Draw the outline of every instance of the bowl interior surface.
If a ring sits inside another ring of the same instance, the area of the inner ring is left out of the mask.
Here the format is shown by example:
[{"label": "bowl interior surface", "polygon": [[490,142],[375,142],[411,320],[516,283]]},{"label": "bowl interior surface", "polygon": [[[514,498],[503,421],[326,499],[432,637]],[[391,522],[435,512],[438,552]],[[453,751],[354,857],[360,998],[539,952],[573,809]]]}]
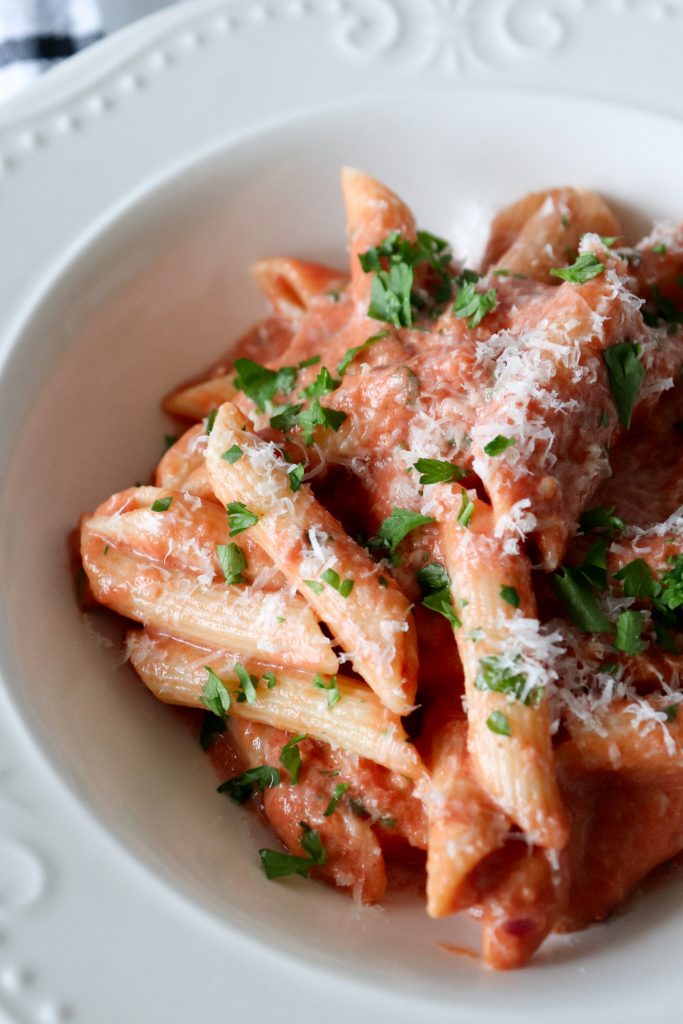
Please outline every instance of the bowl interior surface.
[{"label": "bowl interior surface", "polygon": [[[248,271],[254,258],[285,253],[344,266],[344,219],[337,178],[341,164],[355,164],[384,181],[413,207],[422,226],[458,241],[460,249],[475,245],[483,213],[536,188],[568,183],[594,188],[614,202],[633,240],[651,219],[683,217],[683,196],[677,171],[683,154],[683,128],[643,114],[605,108],[576,101],[482,93],[369,103],[326,110],[199,154],[102,224],[25,315],[0,383],[3,482],[1,535],[4,681],[42,751],[92,814],[142,862],[226,923],[296,954],[384,983],[463,1002],[484,998],[505,1008],[518,987],[528,1005],[551,1005],[554,984],[589,961],[594,969],[591,1005],[618,983],[622,993],[638,981],[619,966],[624,947],[636,953],[655,933],[676,935],[670,896],[654,892],[604,929],[593,929],[577,939],[553,939],[523,978],[486,975],[475,962],[443,952],[442,941],[477,948],[477,927],[463,918],[431,923],[411,890],[390,895],[386,910],[360,908],[344,896],[303,880],[268,884],[257,865],[256,848],[270,839],[263,827],[215,793],[216,778],[184,721],[152,699],[122,659],[117,636],[99,614],[80,616],[73,600],[65,538],[83,512],[134,481],[146,481],[163,448],[163,434],[177,429],[159,411],[160,396],[216,359],[265,308]],[[666,953],[649,969],[652,986],[672,968]],[[648,138],[647,151],[633,141]]]}]

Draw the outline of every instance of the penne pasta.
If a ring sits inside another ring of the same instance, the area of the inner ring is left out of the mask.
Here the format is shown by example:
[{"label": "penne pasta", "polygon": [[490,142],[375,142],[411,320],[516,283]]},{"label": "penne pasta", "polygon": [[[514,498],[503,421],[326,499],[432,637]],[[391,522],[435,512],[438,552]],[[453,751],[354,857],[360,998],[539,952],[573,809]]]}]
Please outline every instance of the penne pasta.
[{"label": "penne pasta", "polygon": [[[461,624],[455,632],[465,677],[469,728],[468,743],[475,775],[492,800],[539,846],[561,848],[567,840],[567,821],[555,776],[550,731],[550,717],[544,689],[553,667],[547,663],[547,651],[552,652],[552,642],[543,640],[531,589],[529,566],[522,557],[505,554],[504,542],[478,530],[487,528],[488,510],[478,502],[469,531],[452,522],[442,525],[442,540],[446,565],[452,580],[453,599]],[[520,605],[517,609],[500,594],[503,587],[513,587]]]},{"label": "penne pasta", "polygon": [[[336,676],[336,685],[340,699],[330,707],[330,677],[324,677],[316,687],[314,672],[251,659],[238,650],[212,650],[195,646],[173,638],[145,631],[129,633],[128,646],[131,663],[151,691],[162,701],[200,708],[209,666],[223,681],[229,690],[240,686],[234,666],[239,663],[258,680],[254,703],[232,701],[230,712],[235,717],[266,724],[290,732],[305,732],[315,738],[368,759],[411,778],[419,779],[425,771],[415,748],[408,742],[399,718],[383,706],[368,687],[349,678]],[[271,690],[262,679],[264,672],[274,672],[276,683]]]},{"label": "penne pasta", "polygon": [[344,290],[349,279],[339,271],[317,264],[289,258],[262,259],[253,264],[251,270],[254,278],[278,314],[296,320],[308,312],[317,300],[334,298],[335,294]]},{"label": "penne pasta", "polygon": [[470,875],[483,859],[502,846],[509,831],[509,820],[487,796],[470,774],[466,748],[466,725],[462,722],[453,722],[437,738],[430,768],[430,786],[427,801],[429,825],[427,867],[427,908],[429,915],[435,918],[443,917],[476,903],[478,892],[470,883]]},{"label": "penne pasta", "polygon": [[[353,665],[391,710],[403,715],[411,709],[415,693],[417,655],[415,634],[407,600],[394,584],[380,585],[380,570],[365,551],[348,536],[341,525],[315,499],[305,484],[296,493],[291,489],[288,468],[273,447],[249,432],[244,415],[228,402],[219,410],[207,449],[207,465],[213,489],[219,499],[229,505],[232,498],[243,502],[253,519],[252,534],[288,580],[301,593],[351,657]],[[245,456],[231,465],[221,456],[236,443]]]}]

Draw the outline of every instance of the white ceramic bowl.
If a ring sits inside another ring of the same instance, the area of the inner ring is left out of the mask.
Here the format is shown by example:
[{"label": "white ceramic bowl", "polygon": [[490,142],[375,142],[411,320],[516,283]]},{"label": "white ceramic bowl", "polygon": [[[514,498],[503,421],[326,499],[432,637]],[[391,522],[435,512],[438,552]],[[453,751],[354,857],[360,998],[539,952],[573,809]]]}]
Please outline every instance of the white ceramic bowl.
[{"label": "white ceramic bowl", "polygon": [[[302,964],[323,966],[302,983],[302,1004],[319,990],[333,994],[329,1020],[370,1017],[373,998],[400,1022],[419,1012],[433,1020],[488,1020],[581,1015],[596,1022],[618,986],[621,1020],[638,1019],[652,991],[671,992],[683,919],[671,907],[682,885],[648,894],[607,926],[573,939],[550,940],[532,968],[513,976],[495,976],[438,948],[441,941],[476,945],[476,928],[463,919],[430,923],[415,894],[393,894],[383,910],[359,908],[341,894],[299,879],[277,884],[265,881],[255,853],[266,831],[215,792],[215,776],[193,737],[173,712],[154,702],[121,659],[120,648],[102,643],[103,622],[77,613],[67,567],[66,536],[81,514],[115,491],[147,477],[160,454],[167,423],[159,412],[160,395],[216,358],[264,308],[247,272],[253,258],[287,253],[342,264],[344,224],[337,176],[342,163],[355,164],[385,181],[413,206],[422,225],[447,236],[472,215],[473,203],[490,208],[541,186],[569,183],[593,187],[611,199],[634,233],[652,218],[683,218],[679,170],[683,156],[683,126],[662,118],[580,101],[496,92],[421,92],[413,96],[343,101],[224,138],[219,131],[201,148],[170,161],[99,208],[45,264],[4,325],[4,363],[0,380],[0,431],[4,476],[0,501],[1,603],[0,663],[12,730],[19,736],[16,764],[36,773],[31,798],[33,810],[65,800],[68,836],[52,825],[44,861],[64,863],[82,836],[82,860],[93,868],[101,848],[122,922],[134,920],[133,893],[147,889],[147,928],[170,963],[183,954],[183,942],[164,930],[175,920],[208,964],[221,949],[231,957],[230,998],[256,1007],[264,993],[250,995],[245,973],[257,953],[251,939],[286,954],[266,961],[285,976]],[[77,906],[82,921],[84,893],[74,879],[58,914]],[[147,1021],[156,1020],[148,984],[138,978],[135,987]],[[103,1009],[110,990],[100,977],[83,1002]],[[201,1011],[213,1011],[226,996],[219,988],[200,998]],[[181,1008],[189,984],[174,974],[169,983]],[[83,926],[77,947],[86,958],[92,929]],[[129,922],[121,940],[137,948]],[[111,955],[116,947],[111,927],[106,942]],[[558,991],[571,998],[572,1006],[557,1003]],[[183,899],[169,903],[169,887]],[[46,767],[59,781],[46,784]],[[11,841],[22,831],[12,820]],[[262,1012],[279,1006],[274,995]]]}]

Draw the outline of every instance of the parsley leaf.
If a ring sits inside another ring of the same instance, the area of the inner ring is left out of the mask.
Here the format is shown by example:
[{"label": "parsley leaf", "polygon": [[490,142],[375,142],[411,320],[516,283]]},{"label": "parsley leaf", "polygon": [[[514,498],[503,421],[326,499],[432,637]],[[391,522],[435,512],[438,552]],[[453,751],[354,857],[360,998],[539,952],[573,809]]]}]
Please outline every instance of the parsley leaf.
[{"label": "parsley leaf", "polygon": [[446,618],[454,628],[460,627],[461,623],[454,610],[450,588],[450,580],[446,571],[440,563],[430,563],[417,571],[416,578],[425,595],[422,602],[425,607],[440,614]]},{"label": "parsley leaf", "polygon": [[303,392],[304,396],[308,398],[318,398],[334,391],[340,386],[342,380],[333,378],[324,365],[320,370],[315,380],[308,385]]},{"label": "parsley leaf", "polygon": [[413,282],[413,269],[404,262],[390,265],[388,272],[381,269],[376,271],[372,281],[370,303],[367,315],[371,318],[390,323],[398,328],[412,326],[411,294]]},{"label": "parsley leaf", "polygon": [[240,686],[237,693],[237,700],[240,704],[245,702],[251,706],[257,701],[256,686],[258,681],[256,676],[249,673],[243,665],[236,663],[234,667],[234,671],[240,683]]},{"label": "parsley leaf", "polygon": [[270,370],[251,360],[244,358],[236,359],[234,366],[237,374],[233,382],[235,387],[247,395],[261,412],[265,411],[267,403],[271,402],[276,392],[287,394],[291,392],[296,383],[297,371],[296,367],[284,367],[276,371]]},{"label": "parsley leaf", "polygon": [[462,624],[455,612],[453,607],[450,587],[444,587],[429,594],[423,599],[422,604],[427,608],[440,614],[448,620],[454,628],[459,628]]},{"label": "parsley leaf", "polygon": [[463,488],[461,492],[461,505],[457,519],[458,523],[464,528],[468,528],[474,511],[474,503],[470,498],[466,490]]},{"label": "parsley leaf", "polygon": [[645,376],[645,370],[638,357],[641,347],[629,340],[610,347],[602,353],[607,369],[610,388],[619,419],[623,426],[630,428],[632,415],[638,393]]},{"label": "parsley leaf", "polygon": [[328,817],[333,814],[341,798],[349,788],[349,783],[338,783],[335,787],[334,793],[325,810],[323,816]]},{"label": "parsley leaf", "polygon": [[226,729],[224,718],[207,711],[203,716],[202,723],[199,731],[198,738],[201,749],[205,751],[209,750],[218,735],[225,733]]},{"label": "parsley leaf", "polygon": [[267,689],[274,689],[277,684],[277,680],[275,675],[272,671],[268,671],[263,674],[263,678],[267,685]]},{"label": "parsley leaf", "polygon": [[216,552],[227,584],[231,585],[236,584],[241,584],[246,582],[242,572],[246,569],[247,563],[245,554],[241,547],[234,543],[224,545],[216,545]]},{"label": "parsley leaf", "polygon": [[460,467],[448,461],[426,458],[420,458],[412,467],[422,474],[419,480],[419,484],[423,486],[446,482],[458,481],[467,475],[465,471]]},{"label": "parsley leaf", "polygon": [[483,293],[477,291],[473,281],[464,281],[458,289],[455,302],[452,308],[456,318],[467,319],[468,328],[474,328],[478,326],[487,314],[494,310],[497,304],[497,293],[495,288]]},{"label": "parsley leaf", "polygon": [[507,585],[502,585],[500,591],[501,598],[514,608],[519,608],[520,604],[520,597],[518,592],[515,587]]},{"label": "parsley leaf", "polygon": [[228,524],[230,528],[229,535],[232,537],[244,531],[257,523],[259,518],[257,515],[248,510],[246,506],[240,502],[232,502],[227,505],[228,517]]},{"label": "parsley leaf", "polygon": [[604,271],[605,266],[593,252],[585,252],[580,254],[574,263],[570,266],[562,268],[551,269],[550,274],[563,280],[572,283],[581,284],[587,282],[600,274]]},{"label": "parsley leaf", "polygon": [[309,856],[313,865],[321,865],[325,863],[327,858],[323,845],[318,832],[302,821],[299,824],[303,831],[300,842],[302,847]]},{"label": "parsley leaf", "polygon": [[426,565],[416,572],[416,577],[417,581],[422,588],[428,591],[434,591],[439,590],[445,587],[450,587],[450,579],[443,565],[439,563],[433,562]]},{"label": "parsley leaf", "polygon": [[209,412],[207,417],[206,432],[207,435],[210,435],[212,431],[218,411],[217,408],[212,408]]},{"label": "parsley leaf", "polygon": [[508,718],[501,711],[493,711],[488,717],[486,721],[486,725],[493,733],[504,736],[510,736],[512,732]]},{"label": "parsley leaf", "polygon": [[283,747],[280,754],[279,760],[290,776],[291,783],[294,785],[298,784],[301,765],[301,756],[298,744],[307,738],[307,734],[300,734],[291,738]]},{"label": "parsley leaf", "polygon": [[628,655],[637,655],[644,649],[645,645],[641,639],[643,624],[642,613],[638,611],[628,610],[618,614],[616,621],[616,633],[614,645],[617,649]]},{"label": "parsley leaf", "polygon": [[564,605],[571,620],[581,631],[592,633],[611,632],[612,626],[609,619],[602,610],[590,587],[584,575],[579,571],[570,567],[563,567],[560,571],[554,574],[552,580],[553,589]]},{"label": "parsley leaf", "polygon": [[484,453],[490,457],[497,457],[510,447],[516,444],[516,439],[500,435],[498,435],[484,446]]},{"label": "parsley leaf", "polygon": [[270,426],[283,432],[287,432],[297,425],[297,418],[304,407],[303,403],[289,404],[280,408],[279,412],[269,418]]},{"label": "parsley leaf", "polygon": [[667,254],[667,247],[665,243],[660,242],[651,246],[650,251],[655,254]]},{"label": "parsley leaf", "polygon": [[662,590],[660,601],[669,610],[674,611],[683,605],[683,555],[676,555],[671,558],[672,569],[662,574],[661,578]]},{"label": "parsley leaf", "polygon": [[394,507],[390,515],[383,521],[378,530],[376,537],[369,542],[374,546],[385,546],[392,554],[404,538],[412,531],[424,525],[434,523],[434,519],[406,509]]},{"label": "parsley leaf", "polygon": [[313,683],[313,687],[326,691],[327,695],[327,703],[328,709],[333,708],[338,703],[342,696],[339,690],[336,675],[330,678],[329,682],[325,682],[324,678],[320,674],[316,674]]},{"label": "parsley leaf", "polygon": [[321,579],[339,593],[343,598],[347,598],[353,589],[354,583],[353,579],[348,579],[341,581],[337,572],[330,568],[322,572]]},{"label": "parsley leaf", "polygon": [[579,523],[582,530],[588,532],[599,529],[604,529],[609,533],[622,531],[625,527],[625,523],[622,519],[614,515],[615,505],[610,506],[602,506],[587,510],[581,515]]},{"label": "parsley leaf", "polygon": [[388,336],[389,332],[387,330],[383,330],[369,337],[360,345],[348,349],[338,364],[336,369],[340,377],[343,377],[351,364],[360,353],[366,350],[379,340]]},{"label": "parsley leaf", "polygon": [[303,464],[297,463],[292,466],[289,470],[289,485],[292,492],[296,492],[300,489],[305,470]]},{"label": "parsley leaf", "polygon": [[268,788],[272,788],[280,783],[280,772],[272,766],[265,765],[248,769],[238,777],[228,780],[217,787],[217,792],[226,794],[238,803],[242,804],[246,802],[255,790],[262,791]]},{"label": "parsley leaf", "polygon": [[537,697],[537,692],[534,688],[528,692],[528,680],[526,674],[522,671],[516,672],[513,667],[509,664],[510,660],[508,656],[490,655],[480,659],[474,687],[479,690],[496,692],[505,694],[525,704],[532,704]]},{"label": "parsley leaf", "polygon": [[322,593],[324,588],[322,583],[315,580],[309,579],[304,579],[302,582],[311,589],[314,593],[318,595]]},{"label": "parsley leaf", "polygon": [[223,682],[209,666],[203,666],[207,672],[207,679],[204,685],[200,702],[211,712],[222,719],[228,712],[231,704],[231,698]]},{"label": "parsley leaf", "polygon": [[222,453],[221,459],[231,464],[233,464],[241,458],[243,454],[242,449],[237,444],[233,444],[230,449]]},{"label": "parsley leaf", "polygon": [[171,495],[155,500],[150,507],[151,507],[151,511],[158,512],[164,512],[168,510],[172,504],[173,498]]},{"label": "parsley leaf", "polygon": [[625,565],[621,570],[614,574],[615,579],[622,581],[624,595],[638,599],[655,598],[661,593],[662,587],[654,577],[648,564],[642,558],[638,558]]},{"label": "parsley leaf", "polygon": [[303,832],[301,839],[301,846],[308,855],[306,858],[267,849],[258,850],[263,869],[268,879],[272,880],[292,874],[296,874],[306,877],[311,867],[321,865],[326,862],[327,856],[321,840],[319,834],[304,822],[299,822]]}]

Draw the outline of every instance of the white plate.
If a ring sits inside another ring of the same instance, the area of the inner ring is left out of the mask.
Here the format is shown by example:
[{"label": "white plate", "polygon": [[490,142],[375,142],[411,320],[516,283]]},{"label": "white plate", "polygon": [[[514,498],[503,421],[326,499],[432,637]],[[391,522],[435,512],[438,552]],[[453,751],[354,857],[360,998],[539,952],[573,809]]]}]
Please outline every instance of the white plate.
[{"label": "white plate", "polygon": [[[19,1024],[60,1022],[179,1024],[221,1013],[249,1021],[323,1014],[328,1022],[413,1021],[573,1020],[668,1021],[678,1006],[678,952],[683,936],[682,884],[674,883],[635,900],[607,926],[548,944],[530,969],[501,976],[439,949],[439,941],[474,943],[476,933],[466,921],[430,922],[411,896],[393,896],[384,911],[357,908],[342,895],[304,881],[267,883],[256,862],[260,828],[214,792],[215,780],[191,735],[120,666],[118,650],[99,645],[75,612],[66,567],[63,538],[82,510],[147,473],[157,458],[165,425],[156,407],[164,390],[213,358],[262,308],[246,270],[252,258],[277,252],[341,261],[343,230],[337,168],[347,161],[378,175],[407,198],[425,226],[448,235],[471,199],[493,205],[545,184],[566,182],[592,186],[609,196],[635,230],[647,218],[682,217],[683,124],[658,116],[586,101],[472,87],[548,81],[582,81],[608,4],[453,3],[423,0],[196,4],[165,13],[82,55],[0,113],[0,210],[4,256],[0,284],[1,653],[0,724],[0,1014]],[[660,43],[658,88],[642,100],[673,109],[679,5],[629,5],[619,22],[622,41]],[[608,96],[618,67],[603,55],[590,72],[596,92]]]}]

